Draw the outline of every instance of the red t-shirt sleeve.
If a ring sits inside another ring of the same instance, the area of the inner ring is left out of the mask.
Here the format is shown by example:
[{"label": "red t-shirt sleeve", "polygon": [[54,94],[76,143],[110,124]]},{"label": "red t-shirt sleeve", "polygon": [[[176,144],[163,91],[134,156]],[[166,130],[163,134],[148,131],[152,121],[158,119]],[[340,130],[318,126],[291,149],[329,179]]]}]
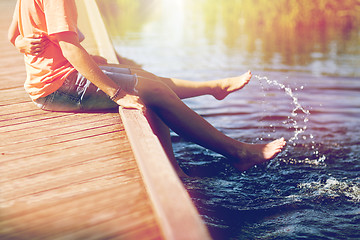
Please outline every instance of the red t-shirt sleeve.
[{"label": "red t-shirt sleeve", "polygon": [[48,35],[64,32],[70,31],[77,32],[77,12],[75,0],[44,0],[44,10],[47,26],[47,31]]}]

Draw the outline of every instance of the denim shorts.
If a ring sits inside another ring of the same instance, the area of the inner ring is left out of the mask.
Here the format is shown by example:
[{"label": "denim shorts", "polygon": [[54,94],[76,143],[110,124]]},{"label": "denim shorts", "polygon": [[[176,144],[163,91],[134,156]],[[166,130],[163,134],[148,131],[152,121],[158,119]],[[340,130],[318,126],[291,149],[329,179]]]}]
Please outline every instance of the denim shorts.
[{"label": "denim shorts", "polygon": [[[75,72],[70,74],[59,89],[48,96],[40,98],[34,101],[37,106],[44,110],[53,111],[76,112],[102,111],[117,108],[118,106],[115,102],[111,100],[109,96],[102,91],[78,72]],[[136,86],[138,80],[136,75],[132,75],[130,69],[126,68],[122,68],[101,66],[102,71],[122,89],[129,94],[136,94],[135,86]]]}]

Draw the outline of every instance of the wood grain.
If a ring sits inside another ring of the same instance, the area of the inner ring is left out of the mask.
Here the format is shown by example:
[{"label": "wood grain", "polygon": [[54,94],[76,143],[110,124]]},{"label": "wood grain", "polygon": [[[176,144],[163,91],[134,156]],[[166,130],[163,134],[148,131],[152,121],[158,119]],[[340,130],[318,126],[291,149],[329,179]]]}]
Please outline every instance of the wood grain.
[{"label": "wood grain", "polygon": [[136,162],[121,119],[118,113],[59,113],[42,111],[33,104],[23,89],[23,85],[26,75],[22,57],[7,40],[7,32],[16,0],[0,1],[0,53],[0,206],[0,239],[152,239],[163,239],[154,211]]}]

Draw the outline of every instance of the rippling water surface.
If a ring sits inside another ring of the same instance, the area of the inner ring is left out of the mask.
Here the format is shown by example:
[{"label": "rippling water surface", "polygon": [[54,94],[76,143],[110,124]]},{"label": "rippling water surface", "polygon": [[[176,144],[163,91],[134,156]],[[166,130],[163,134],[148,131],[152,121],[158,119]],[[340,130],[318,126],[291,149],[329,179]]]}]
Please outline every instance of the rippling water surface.
[{"label": "rippling water surface", "polygon": [[[360,84],[360,67],[359,31],[355,30],[336,38],[325,35],[314,42],[290,42],[288,46],[308,52],[278,52],[278,46],[265,49],[260,47],[268,40],[260,37],[253,39],[244,33],[230,45],[226,41],[226,35],[220,26],[214,27],[212,34],[208,34],[198,15],[191,15],[191,9],[184,13],[184,1],[170,1],[163,0],[160,5],[149,5],[147,11],[157,13],[145,20],[144,12],[138,12],[142,22],[139,26],[128,26],[113,32],[113,40],[119,53],[142,64],[144,68],[157,74],[193,80],[208,80],[241,74],[251,68],[254,76],[245,88],[229,96],[224,101],[218,101],[209,96],[186,100],[186,103],[222,132],[238,140],[254,143],[266,142],[283,136],[289,141],[286,150],[273,160],[243,173],[239,173],[225,163],[226,159],[215,153],[188,142],[174,134],[172,136],[175,153],[181,167],[191,172],[193,176],[182,179],[200,213],[208,226],[214,239],[360,239]],[[107,20],[112,27],[119,20],[114,17]],[[250,42],[255,44],[249,48],[243,47]],[[173,6],[164,10],[167,4]]]},{"label": "rippling water surface", "polygon": [[262,142],[283,136],[289,141],[287,149],[271,162],[240,174],[222,162],[222,157],[175,137],[175,148],[182,165],[205,177],[184,179],[185,184],[215,236],[220,239],[285,239],[302,238],[315,239],[328,238],[339,239],[360,238],[358,225],[360,218],[360,141],[359,137],[360,127],[359,123],[360,85],[359,79],[342,77],[315,77],[298,73],[283,73],[263,72],[261,75],[286,85],[305,111],[298,109],[293,100],[283,88],[266,82],[263,78],[254,77],[250,85],[235,95],[220,103],[199,99],[193,106],[200,114],[225,133],[239,140],[250,142]]}]

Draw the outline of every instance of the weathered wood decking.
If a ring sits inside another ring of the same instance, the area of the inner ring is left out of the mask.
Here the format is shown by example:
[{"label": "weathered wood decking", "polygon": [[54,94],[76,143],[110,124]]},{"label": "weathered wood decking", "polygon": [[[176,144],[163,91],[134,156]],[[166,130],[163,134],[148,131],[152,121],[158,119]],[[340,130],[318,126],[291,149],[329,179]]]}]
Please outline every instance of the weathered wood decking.
[{"label": "weathered wood decking", "polygon": [[0,62],[0,199],[0,239],[103,239],[107,238],[130,239],[161,239],[162,236],[135,160],[121,120],[117,113],[93,114],[51,113],[37,109],[23,90],[25,75],[22,57],[7,41],[7,29],[9,25],[15,1],[2,1],[0,9],[1,13],[0,42],[1,55]]},{"label": "weathered wood decking", "polygon": [[[157,163],[152,166],[144,159],[147,149],[155,144],[157,149],[161,147],[154,137],[143,115],[127,110],[121,110],[122,116],[129,127],[136,131],[125,130],[123,122],[118,113],[98,113],[86,114],[46,112],[38,109],[31,101],[23,89],[25,74],[22,57],[7,41],[7,32],[16,0],[0,2],[0,48],[1,52],[0,63],[0,239],[205,239],[209,238],[206,228],[199,219],[196,211],[162,151],[152,155],[154,149],[148,151],[148,159]],[[86,43],[88,47],[109,58],[106,48],[99,44],[102,40],[93,40],[95,33],[88,30],[94,27],[87,23],[84,5],[79,9],[82,22],[82,30],[90,41]],[[139,131],[145,137],[144,141],[137,144]],[[155,166],[159,171],[158,175],[151,174]],[[134,142],[129,142],[126,132]],[[87,5],[94,2],[85,0]],[[139,145],[136,150],[131,145]],[[78,4],[85,4],[79,0]]]}]

